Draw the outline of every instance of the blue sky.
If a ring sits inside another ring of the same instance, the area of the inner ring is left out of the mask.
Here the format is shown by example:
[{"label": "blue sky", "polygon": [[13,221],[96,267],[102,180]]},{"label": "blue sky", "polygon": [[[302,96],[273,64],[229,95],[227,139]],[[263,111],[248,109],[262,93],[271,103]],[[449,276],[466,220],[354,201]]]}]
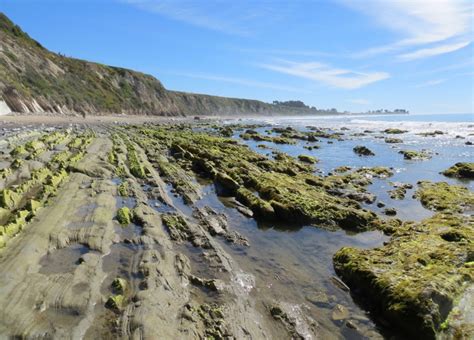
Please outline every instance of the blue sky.
[{"label": "blue sky", "polygon": [[335,108],[357,112],[381,108],[406,108],[415,113],[474,113],[473,6],[471,1],[453,0],[395,0],[273,1],[241,0],[237,1],[125,0],[1,0],[0,9],[47,48],[70,56],[138,70],[156,76],[169,89],[226,96],[259,99],[265,101],[298,99],[320,108]]}]

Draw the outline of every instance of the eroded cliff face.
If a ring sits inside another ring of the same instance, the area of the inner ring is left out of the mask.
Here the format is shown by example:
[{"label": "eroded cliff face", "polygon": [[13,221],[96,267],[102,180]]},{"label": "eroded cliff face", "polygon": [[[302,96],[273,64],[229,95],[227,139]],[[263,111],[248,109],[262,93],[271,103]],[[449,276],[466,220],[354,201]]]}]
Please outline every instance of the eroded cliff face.
[{"label": "eroded cliff face", "polygon": [[279,110],[273,105],[254,100],[237,99],[170,91],[166,90],[159,80],[149,75],[134,71],[66,57],[49,51],[30,37],[0,12],[0,101],[4,101],[8,108],[2,108],[2,112],[12,111],[17,113],[90,114],[98,115],[116,113],[120,114],[176,116],[183,115],[249,114],[267,114]]}]

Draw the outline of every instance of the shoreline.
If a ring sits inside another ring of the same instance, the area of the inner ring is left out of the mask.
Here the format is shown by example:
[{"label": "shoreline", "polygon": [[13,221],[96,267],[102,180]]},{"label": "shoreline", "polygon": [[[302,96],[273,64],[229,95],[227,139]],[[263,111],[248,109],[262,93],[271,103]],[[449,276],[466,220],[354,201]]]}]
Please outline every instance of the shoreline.
[{"label": "shoreline", "polygon": [[[354,113],[348,114],[323,114],[281,115],[277,114],[273,115],[257,115],[253,114],[236,116],[228,115],[192,116],[162,116],[140,115],[87,115],[85,118],[79,115],[58,115],[36,114],[10,114],[4,115],[0,115],[0,124],[7,124],[19,123],[28,124],[65,124],[69,123],[74,124],[103,124],[126,123],[133,123],[140,124],[150,122],[162,122],[166,123],[175,122],[190,122],[232,120],[237,120],[271,118],[296,118],[339,117],[369,117],[391,115],[410,115],[408,114],[395,113],[373,114]],[[199,119],[194,118],[199,116]]]}]

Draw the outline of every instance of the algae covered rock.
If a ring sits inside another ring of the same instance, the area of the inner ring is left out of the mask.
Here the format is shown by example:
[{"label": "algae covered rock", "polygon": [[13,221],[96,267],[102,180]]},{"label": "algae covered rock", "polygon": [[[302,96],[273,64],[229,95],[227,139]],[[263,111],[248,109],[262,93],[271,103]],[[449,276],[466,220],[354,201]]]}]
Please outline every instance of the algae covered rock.
[{"label": "algae covered rock", "polygon": [[117,210],[117,219],[119,223],[123,225],[127,225],[131,223],[132,219],[132,213],[128,207],[123,207]]},{"label": "algae covered rock", "polygon": [[387,134],[402,134],[408,132],[407,130],[404,130],[396,128],[387,128],[389,129],[385,129],[383,132]]},{"label": "algae covered rock", "polygon": [[188,226],[186,221],[181,215],[175,214],[164,214],[161,216],[163,222],[168,229],[171,239],[176,241],[180,241],[187,240],[189,236]]},{"label": "algae covered rock", "polygon": [[121,278],[115,278],[111,286],[115,293],[121,295],[122,295],[125,293],[127,286],[127,282],[125,279]]},{"label": "algae covered rock", "polygon": [[450,185],[445,182],[438,182],[420,181],[418,184],[418,188],[414,196],[419,199],[423,205],[429,209],[437,211],[456,213],[461,213],[467,210],[474,209],[474,193],[465,187],[458,185]]},{"label": "algae covered rock", "polygon": [[118,186],[117,190],[117,194],[118,192],[119,196],[126,197],[130,196],[129,195],[129,183],[127,182],[123,182]]},{"label": "algae covered rock", "polygon": [[33,214],[37,212],[37,210],[41,208],[42,206],[41,202],[40,202],[36,200],[33,199],[29,200],[26,206],[27,209]]},{"label": "algae covered rock", "polygon": [[301,161],[306,163],[313,164],[317,162],[317,158],[312,156],[306,155],[299,155],[298,158]]},{"label": "algae covered rock", "polygon": [[364,156],[373,156],[376,154],[371,151],[371,150],[364,146],[359,146],[361,145],[354,147],[353,150],[356,154]]},{"label": "algae covered rock", "polygon": [[236,198],[241,202],[250,208],[255,215],[267,219],[272,219],[275,217],[275,213],[274,209],[270,203],[262,199],[254,194],[249,190],[245,188],[239,188],[236,194]]},{"label": "algae covered rock", "polygon": [[442,172],[442,174],[448,177],[453,177],[469,179],[474,179],[474,163],[472,162],[459,162]]},{"label": "algae covered rock", "polygon": [[383,212],[384,212],[385,215],[390,216],[394,216],[398,213],[397,212],[395,208],[385,208]]},{"label": "algae covered rock", "polygon": [[222,172],[218,172],[215,177],[215,181],[221,185],[223,187],[228,190],[232,192],[235,192],[240,186],[238,182],[228,175]]},{"label": "algae covered rock", "polygon": [[410,150],[402,150],[398,152],[401,154],[402,154],[405,160],[422,160],[429,159],[431,158],[431,154],[428,152],[424,150],[420,151]]},{"label": "algae covered rock", "polygon": [[386,138],[384,139],[385,143],[394,144],[399,143],[403,143],[403,140],[398,138]]},{"label": "algae covered rock", "polygon": [[17,193],[16,192],[9,189],[5,189],[0,192],[0,207],[5,208],[12,210],[16,208],[19,204],[22,198],[22,196]]},{"label": "algae covered rock", "polygon": [[424,137],[434,137],[438,135],[443,135],[444,133],[444,132],[439,130],[435,130],[435,131],[426,132],[418,133],[416,134]]},{"label": "algae covered rock", "polygon": [[106,307],[114,310],[118,310],[118,311],[122,309],[124,305],[124,300],[125,300],[123,295],[111,295],[107,300],[105,305]]},{"label": "algae covered rock", "polygon": [[441,330],[443,324],[460,295],[474,281],[474,270],[472,266],[474,255],[472,245],[474,241],[474,220],[470,217],[439,214],[418,224],[406,223],[397,228],[389,243],[379,248],[365,250],[345,247],[337,252],[333,257],[335,271],[350,287],[352,292],[365,302],[374,313],[380,315],[394,327],[401,329],[409,335],[425,339],[434,339]]},{"label": "algae covered rock", "polygon": [[394,182],[390,184],[395,188],[393,189],[388,191],[389,194],[391,199],[401,200],[405,198],[406,193],[407,189],[412,189],[413,187],[414,186],[408,183]]}]

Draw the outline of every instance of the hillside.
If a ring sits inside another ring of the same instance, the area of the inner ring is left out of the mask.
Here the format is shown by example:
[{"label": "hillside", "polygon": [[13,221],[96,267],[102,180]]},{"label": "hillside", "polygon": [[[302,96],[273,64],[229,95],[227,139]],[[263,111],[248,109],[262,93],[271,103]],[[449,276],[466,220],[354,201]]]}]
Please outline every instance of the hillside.
[{"label": "hillside", "polygon": [[165,89],[161,82],[152,76],[131,70],[70,58],[48,51],[38,42],[32,39],[6,16],[0,12],[0,114],[9,111],[22,113],[87,114],[100,115],[116,113],[174,116],[185,115],[277,114],[293,114],[298,112],[293,108],[282,107],[255,100],[238,99],[171,91]]}]

